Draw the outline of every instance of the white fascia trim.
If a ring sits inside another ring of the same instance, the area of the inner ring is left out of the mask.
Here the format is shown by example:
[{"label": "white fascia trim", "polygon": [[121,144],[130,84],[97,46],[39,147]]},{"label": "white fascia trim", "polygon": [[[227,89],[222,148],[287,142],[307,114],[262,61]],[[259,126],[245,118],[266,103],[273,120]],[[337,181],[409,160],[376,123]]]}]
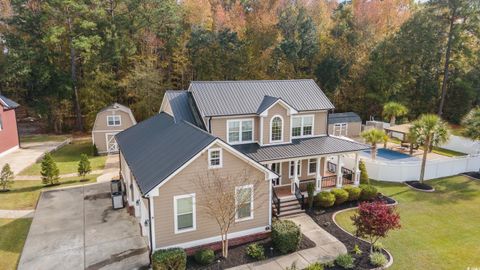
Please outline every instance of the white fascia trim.
[{"label": "white fascia trim", "polygon": [[18,143],[17,145],[13,147],[8,149],[3,152],[0,153],[0,157],[4,156],[13,152],[18,149],[19,149]]},{"label": "white fascia trim", "polygon": [[297,110],[292,107],[284,101],[282,99],[278,99],[277,101],[273,103],[267,108],[258,115],[263,116],[267,116],[268,114],[269,109],[270,109],[277,104],[279,104],[281,105],[288,110],[287,113],[287,115],[297,114],[298,112]]},{"label": "white fascia trim", "polygon": [[[217,236],[211,237],[192,241],[181,243],[180,243],[173,245],[158,247],[158,249],[163,249],[176,247],[185,248],[195,247],[221,241],[221,236],[219,235]],[[270,225],[266,224],[265,226],[252,228],[252,229],[245,230],[228,234],[228,239],[232,239],[236,238],[250,235],[264,232],[268,232],[270,229],[269,230]]]}]

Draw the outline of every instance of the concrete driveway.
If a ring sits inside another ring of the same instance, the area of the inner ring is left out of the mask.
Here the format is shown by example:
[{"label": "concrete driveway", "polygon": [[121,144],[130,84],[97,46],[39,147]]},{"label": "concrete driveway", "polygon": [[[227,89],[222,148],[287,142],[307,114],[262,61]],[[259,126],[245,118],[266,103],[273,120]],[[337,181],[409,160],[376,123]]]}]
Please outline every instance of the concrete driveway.
[{"label": "concrete driveway", "polygon": [[147,269],[149,262],[147,242],[140,234],[139,226],[135,219],[126,213],[126,209],[112,210],[111,203],[109,182],[81,187],[43,192],[38,204],[18,267],[19,270],[30,269],[40,270],[45,269],[86,269],[90,270],[101,269]]},{"label": "concrete driveway", "polygon": [[5,165],[3,164],[9,163],[13,172],[16,175],[29,166],[35,163],[39,158],[43,157],[44,153],[52,151],[56,149],[66,142],[58,142],[53,141],[49,142],[29,143],[22,143],[21,148],[14,151],[4,156],[0,157],[0,169]]}]

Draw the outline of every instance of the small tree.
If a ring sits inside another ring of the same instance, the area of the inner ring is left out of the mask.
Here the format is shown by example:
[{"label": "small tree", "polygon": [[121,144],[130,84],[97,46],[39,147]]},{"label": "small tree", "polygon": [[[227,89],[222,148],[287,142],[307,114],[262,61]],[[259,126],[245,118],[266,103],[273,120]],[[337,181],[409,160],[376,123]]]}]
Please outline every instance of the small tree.
[{"label": "small tree", "polygon": [[[223,175],[215,170],[210,170],[204,175],[199,175],[192,183],[201,190],[200,195],[197,199],[197,205],[209,216],[216,221],[221,235],[222,249],[222,256],[228,258],[228,234],[232,226],[235,222],[237,215],[240,211],[239,206],[245,206],[250,200],[254,201],[254,207],[263,206],[267,202],[263,200],[266,192],[258,192],[258,187],[266,182],[263,178],[256,178],[248,173],[248,169],[244,169],[239,175]],[[239,187],[247,186],[251,187],[253,192],[245,191],[243,193]],[[254,212],[254,209],[249,210]]]},{"label": "small tree", "polygon": [[364,138],[366,142],[372,145],[371,156],[372,159],[376,159],[377,151],[377,144],[384,141],[384,139],[386,135],[385,131],[377,129],[371,129],[364,131],[361,133],[361,137]]},{"label": "small tree", "polygon": [[407,107],[399,103],[395,102],[389,102],[383,105],[383,116],[390,119],[390,124],[391,126],[395,125],[396,121],[396,117],[407,115],[408,111]]},{"label": "small tree", "polygon": [[480,140],[480,107],[479,107],[472,109],[465,117],[462,122],[463,127],[464,125],[463,135],[474,140]]},{"label": "small tree", "polygon": [[423,153],[420,176],[420,182],[423,183],[427,156],[430,146],[436,146],[446,142],[449,138],[449,130],[446,123],[439,117],[433,114],[423,114],[418,120],[414,121],[409,131],[409,135],[417,144],[422,145],[423,149]]},{"label": "small tree", "polygon": [[372,202],[364,202],[360,204],[355,215],[351,217],[352,221],[356,228],[356,236],[367,239],[370,243],[370,252],[373,253],[373,245],[381,238],[385,238],[388,232],[400,228],[400,217],[393,207],[390,207],[383,202],[379,201]]},{"label": "small tree", "polygon": [[82,177],[84,179],[87,174],[91,172],[91,167],[90,162],[87,155],[85,154],[81,154],[80,160],[78,164],[78,175]]},{"label": "small tree", "polygon": [[361,160],[359,161],[360,179],[360,183],[363,184],[370,184],[369,177],[367,171],[366,166],[363,160]]},{"label": "small tree", "polygon": [[7,162],[3,167],[1,172],[0,175],[0,185],[2,186],[2,190],[3,192],[8,191],[8,188],[13,184],[14,180],[14,174],[9,164]]},{"label": "small tree", "polygon": [[59,182],[59,170],[57,166],[50,153],[47,153],[42,160],[41,165],[41,173],[42,183],[46,185],[51,185],[55,184]]}]

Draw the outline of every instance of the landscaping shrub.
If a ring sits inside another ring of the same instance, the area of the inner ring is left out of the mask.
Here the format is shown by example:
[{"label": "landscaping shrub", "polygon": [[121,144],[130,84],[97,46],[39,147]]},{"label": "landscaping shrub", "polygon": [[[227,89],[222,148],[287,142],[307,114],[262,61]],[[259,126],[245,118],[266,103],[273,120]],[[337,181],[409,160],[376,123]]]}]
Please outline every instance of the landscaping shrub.
[{"label": "landscaping shrub", "polygon": [[273,246],[283,254],[289,253],[297,250],[299,246],[301,239],[302,235],[299,227],[293,222],[289,220],[277,220],[272,225],[272,233],[271,235]]},{"label": "landscaping shrub", "polygon": [[246,251],[247,255],[254,259],[258,260],[262,260],[266,258],[264,252],[264,247],[261,245],[257,243],[253,243],[253,244],[248,245]]},{"label": "landscaping shrub", "polygon": [[95,144],[93,144],[92,147],[93,156],[99,156],[98,148],[97,148]]},{"label": "landscaping shrub", "polygon": [[311,209],[312,209],[314,200],[314,195],[315,185],[313,183],[309,183],[307,184],[307,188],[308,198],[307,196],[308,208]]},{"label": "landscaping shrub", "polygon": [[360,197],[361,198],[359,199],[364,201],[374,199],[377,194],[378,193],[377,188],[372,185],[360,185],[361,190],[362,189]]},{"label": "landscaping shrub", "polygon": [[377,251],[381,251],[383,248],[383,244],[380,242],[378,241],[374,243],[373,246],[373,250]]},{"label": "landscaping shrub", "polygon": [[202,265],[206,265],[210,264],[214,261],[215,257],[214,251],[210,249],[203,249],[197,251],[194,256],[196,262]]},{"label": "landscaping shrub", "polygon": [[57,166],[50,153],[46,153],[41,162],[41,175],[42,183],[45,185],[51,185],[59,183],[59,170]]},{"label": "landscaping shrub", "polygon": [[360,160],[359,163],[359,169],[361,174],[360,175],[360,184],[368,184],[369,186],[370,182],[369,177],[367,172],[365,164],[363,160]]},{"label": "landscaping shrub", "polygon": [[357,255],[361,255],[363,253],[361,249],[359,248],[358,244],[355,244],[354,248],[353,248],[352,252]]},{"label": "landscaping shrub", "polygon": [[346,186],[345,185],[344,190],[348,192],[348,201],[355,201],[359,199],[361,194],[362,189],[358,187],[352,186]]},{"label": "landscaping shrub", "polygon": [[384,254],[380,252],[374,252],[369,255],[370,261],[371,264],[377,267],[384,266],[388,263],[388,260]]},{"label": "landscaping shrub", "polygon": [[349,196],[349,193],[343,189],[335,188],[331,190],[331,192],[335,197],[335,205],[339,205],[347,201]]},{"label": "landscaping shrub", "polygon": [[321,263],[317,262],[315,263],[314,263],[306,267],[304,270],[324,270],[324,266]]},{"label": "landscaping shrub", "polygon": [[335,202],[335,195],[327,191],[322,191],[316,195],[316,201],[318,205],[324,208],[327,208],[333,206]]},{"label": "landscaping shrub", "polygon": [[172,249],[157,250],[152,256],[152,266],[153,270],[169,270],[173,269],[178,270],[182,270],[186,269],[186,260],[187,256],[184,250],[180,248],[170,248]]},{"label": "landscaping shrub", "polygon": [[13,184],[14,176],[14,172],[12,171],[10,166],[9,163],[6,163],[2,168],[1,172],[0,173],[0,181],[1,191],[4,192],[8,191],[8,188]]},{"label": "landscaping shrub", "polygon": [[355,260],[350,254],[346,253],[348,254],[343,254],[338,256],[335,260],[335,263],[339,266],[346,269],[352,269],[355,267],[354,262]]}]

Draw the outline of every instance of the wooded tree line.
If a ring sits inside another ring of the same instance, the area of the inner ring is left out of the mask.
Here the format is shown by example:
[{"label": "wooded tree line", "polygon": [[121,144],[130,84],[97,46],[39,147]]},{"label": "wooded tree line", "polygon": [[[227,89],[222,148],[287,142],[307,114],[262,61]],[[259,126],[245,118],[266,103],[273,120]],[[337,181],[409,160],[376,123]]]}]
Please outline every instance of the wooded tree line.
[{"label": "wooded tree line", "polygon": [[356,0],[340,3],[324,0],[56,0],[0,0],[0,45],[3,52],[0,56],[0,91],[30,108],[50,122],[51,128],[58,131],[67,128],[64,124],[65,119],[76,115],[79,130],[90,128],[98,110],[115,101],[131,106],[138,120],[142,120],[158,111],[164,91],[168,89],[186,89],[191,80],[239,80],[313,78],[333,101],[338,111],[355,111],[365,119],[371,116],[381,117],[383,104],[389,101],[397,101],[409,107],[409,118],[415,118],[421,113],[437,113],[444,93],[443,118],[457,124],[469,110],[480,103],[480,0],[432,0],[426,3],[417,3],[410,0]]}]

